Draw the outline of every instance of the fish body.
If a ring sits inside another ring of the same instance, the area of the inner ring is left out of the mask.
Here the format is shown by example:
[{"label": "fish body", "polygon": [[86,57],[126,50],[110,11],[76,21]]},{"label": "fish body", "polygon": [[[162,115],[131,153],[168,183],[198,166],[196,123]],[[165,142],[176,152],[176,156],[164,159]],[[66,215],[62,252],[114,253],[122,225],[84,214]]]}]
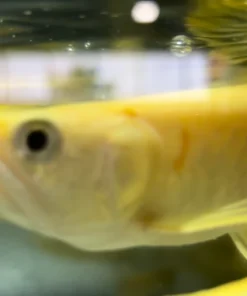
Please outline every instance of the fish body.
[{"label": "fish body", "polygon": [[247,86],[243,86],[165,94],[107,102],[90,102],[42,107],[31,107],[12,110],[8,108],[0,109],[0,216],[4,219],[20,226],[60,240],[79,248],[92,251],[111,250],[140,246],[184,245],[212,239],[227,233],[234,234],[241,230],[247,221],[247,188],[245,184],[247,171],[247,120],[247,101],[246,96]]}]

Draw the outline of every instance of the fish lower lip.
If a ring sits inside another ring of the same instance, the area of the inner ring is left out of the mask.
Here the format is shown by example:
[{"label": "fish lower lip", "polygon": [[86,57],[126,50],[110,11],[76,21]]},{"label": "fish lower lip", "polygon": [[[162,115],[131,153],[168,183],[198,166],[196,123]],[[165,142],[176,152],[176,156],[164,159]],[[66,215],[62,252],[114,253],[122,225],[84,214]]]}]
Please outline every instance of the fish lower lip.
[{"label": "fish lower lip", "polygon": [[1,149],[0,154],[0,199],[0,212],[3,211],[2,215],[8,220],[15,223],[30,229],[47,229],[51,228],[51,220],[46,210],[48,208],[43,204],[44,200],[43,195],[33,181],[29,178],[25,174],[18,165],[17,160],[11,157],[10,154]]}]

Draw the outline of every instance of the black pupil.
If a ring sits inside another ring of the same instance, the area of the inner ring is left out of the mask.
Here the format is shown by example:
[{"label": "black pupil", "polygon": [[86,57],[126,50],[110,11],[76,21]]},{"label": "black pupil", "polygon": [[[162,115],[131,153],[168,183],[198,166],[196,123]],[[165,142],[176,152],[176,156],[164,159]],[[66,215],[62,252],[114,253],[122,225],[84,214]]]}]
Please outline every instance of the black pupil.
[{"label": "black pupil", "polygon": [[41,152],[46,149],[46,148],[48,144],[48,136],[46,132],[41,130],[34,130],[28,134],[26,141],[26,144],[29,150],[34,153]]}]

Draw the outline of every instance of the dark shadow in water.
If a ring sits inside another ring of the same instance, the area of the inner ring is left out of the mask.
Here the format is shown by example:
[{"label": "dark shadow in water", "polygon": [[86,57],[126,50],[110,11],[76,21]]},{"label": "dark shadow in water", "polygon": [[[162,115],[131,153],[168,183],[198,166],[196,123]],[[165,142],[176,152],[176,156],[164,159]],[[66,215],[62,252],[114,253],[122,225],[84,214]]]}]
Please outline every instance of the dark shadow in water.
[{"label": "dark shadow in water", "polygon": [[40,296],[62,295],[105,296],[160,296],[166,294],[188,292],[211,287],[243,277],[247,274],[247,269],[243,260],[236,250],[229,238],[225,237],[208,243],[180,248],[142,248],[125,251],[109,253],[93,253],[81,252],[58,242],[49,241],[11,226],[3,224],[0,227],[0,268],[0,295],[11,296],[33,295]]}]

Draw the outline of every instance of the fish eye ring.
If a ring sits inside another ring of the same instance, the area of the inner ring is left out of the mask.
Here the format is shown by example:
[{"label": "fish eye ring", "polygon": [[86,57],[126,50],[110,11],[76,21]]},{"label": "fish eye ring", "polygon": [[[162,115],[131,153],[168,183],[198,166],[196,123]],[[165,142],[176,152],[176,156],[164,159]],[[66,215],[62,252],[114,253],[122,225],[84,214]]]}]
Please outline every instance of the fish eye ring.
[{"label": "fish eye ring", "polygon": [[13,144],[18,153],[22,158],[26,158],[32,160],[45,160],[49,159],[58,153],[61,147],[61,137],[59,132],[57,128],[51,123],[47,121],[38,120],[26,122],[19,127],[15,132],[13,139]]}]

